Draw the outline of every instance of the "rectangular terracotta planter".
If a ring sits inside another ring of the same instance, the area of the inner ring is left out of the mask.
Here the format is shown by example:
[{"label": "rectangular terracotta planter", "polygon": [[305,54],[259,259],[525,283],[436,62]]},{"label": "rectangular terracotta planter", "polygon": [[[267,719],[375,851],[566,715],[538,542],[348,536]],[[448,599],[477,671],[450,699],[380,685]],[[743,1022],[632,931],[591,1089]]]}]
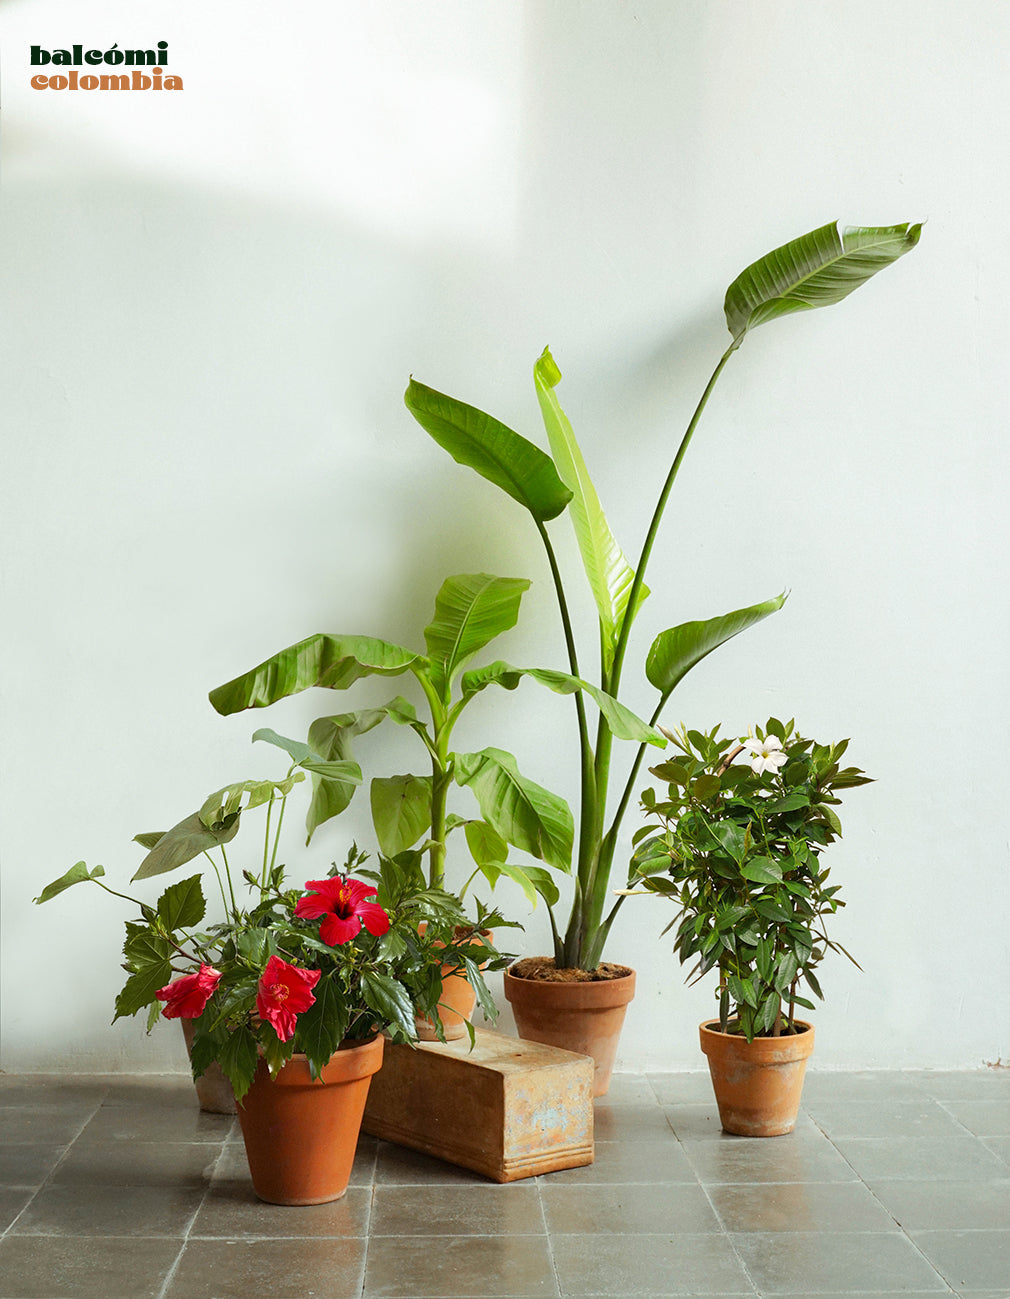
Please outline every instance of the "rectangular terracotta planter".
[{"label": "rectangular terracotta planter", "polygon": [[421,1043],[416,1049],[387,1043],[383,1066],[373,1078],[362,1127],[365,1132],[473,1170],[501,1183],[593,1163],[593,1060],[589,1057],[488,1031],[476,1029],[476,1043],[471,1053],[468,1038],[450,1043]]}]

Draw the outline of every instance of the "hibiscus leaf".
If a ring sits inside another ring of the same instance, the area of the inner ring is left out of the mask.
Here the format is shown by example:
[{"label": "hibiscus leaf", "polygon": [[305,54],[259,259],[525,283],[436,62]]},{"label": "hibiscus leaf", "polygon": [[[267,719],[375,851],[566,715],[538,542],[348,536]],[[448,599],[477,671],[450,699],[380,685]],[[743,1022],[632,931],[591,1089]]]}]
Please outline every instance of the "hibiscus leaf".
[{"label": "hibiscus leaf", "polygon": [[408,1039],[416,1038],[413,1004],[404,986],[392,977],[373,970],[366,970],[361,973],[361,986],[364,1001],[369,1008],[379,1015],[384,1023],[398,1027]]},{"label": "hibiscus leaf", "polygon": [[766,884],[777,884],[782,882],[782,869],[770,857],[756,857],[747,862],[741,869],[741,875],[746,879],[752,882]]},{"label": "hibiscus leaf", "polygon": [[199,813],[193,813],[164,834],[146,856],[132,879],[136,881],[172,870],[203,853],[233,839],[238,832],[240,819],[237,814],[218,830],[212,830],[201,821]]},{"label": "hibiscus leaf", "polygon": [[457,463],[469,467],[500,488],[530,511],[536,520],[545,522],[560,515],[571,498],[571,492],[562,481],[551,458],[532,443],[486,413],[411,379],[404,397],[405,403],[413,416],[429,434]]},{"label": "hibiscus leaf", "polygon": [[120,1018],[135,1015],[139,1010],[152,1004],[156,999],[156,992],[169,983],[173,973],[170,961],[166,957],[146,964],[129,978],[115,1000],[115,1013],[113,1023]]},{"label": "hibiscus leaf", "polygon": [[[545,348],[534,367],[535,387],[554,462],[563,481],[573,494],[569,510],[587,579],[596,604],[600,625],[605,670],[609,672],[635,574],[610,529],[571,425],[554,391],[562,376],[549,350]],[[640,590],[635,614],[650,591],[643,585]]]},{"label": "hibiscus leaf", "polygon": [[344,1000],[332,977],[322,976],[313,990],[316,1001],[297,1018],[297,1042],[316,1070],[321,1069],[336,1051],[347,1030],[347,1014]]},{"label": "hibiscus leaf", "polygon": [[495,748],[488,748],[476,753],[457,755],[455,773],[457,783],[472,789],[479,803],[483,817],[507,842],[566,872],[570,870],[574,828],[571,810],[563,799],[522,776],[512,755]]},{"label": "hibiscus leaf", "polygon": [[206,911],[206,904],[201,885],[201,875],[196,875],[171,885],[159,898],[157,906],[158,913],[169,931],[195,926],[202,920]]},{"label": "hibiscus leaf", "polygon": [[711,619],[680,624],[659,634],[650,648],[646,663],[646,674],[651,684],[662,693],[664,703],[681,679],[706,656],[727,641],[782,607],[787,597],[784,593],[772,599]]},{"label": "hibiscus leaf", "polygon": [[217,1060],[233,1088],[237,1101],[241,1102],[253,1081],[260,1060],[255,1037],[249,1028],[243,1025],[233,1030],[217,1052]]},{"label": "hibiscus leaf", "polygon": [[431,778],[406,774],[389,777],[378,777],[371,780],[370,797],[373,823],[380,849],[389,858],[411,847],[431,825]]},{"label": "hibiscus leaf", "polygon": [[89,871],[84,861],[79,861],[62,876],[45,887],[40,895],[33,900],[37,904],[44,903],[75,884],[89,880],[97,879],[105,874],[104,868],[99,865]]},{"label": "hibiscus leaf", "polygon": [[440,693],[444,693],[460,668],[476,653],[504,632],[516,625],[522,596],[531,584],[525,579],[502,578],[483,573],[455,575],[446,579],[437,593],[433,620],[424,630],[433,683]]},{"label": "hibiscus leaf", "polygon": [[776,249],[746,268],[727,290],[725,301],[726,322],[737,346],[749,329],[781,315],[838,303],[876,273],[915,247],[921,234],[921,224],[904,224],[879,228],[847,227],[840,231],[837,223],[830,223]]},{"label": "hibiscus leaf", "polygon": [[398,675],[425,661],[422,656],[400,646],[370,637],[317,634],[282,650],[256,667],[210,692],[210,701],[218,712],[226,715],[250,708],[265,706],[314,686],[343,690],[363,677],[371,675]]},{"label": "hibiscus leaf", "polygon": [[475,993],[485,1019],[493,1023],[498,1017],[498,1009],[483,978],[479,967],[470,957],[463,957],[468,980]]}]

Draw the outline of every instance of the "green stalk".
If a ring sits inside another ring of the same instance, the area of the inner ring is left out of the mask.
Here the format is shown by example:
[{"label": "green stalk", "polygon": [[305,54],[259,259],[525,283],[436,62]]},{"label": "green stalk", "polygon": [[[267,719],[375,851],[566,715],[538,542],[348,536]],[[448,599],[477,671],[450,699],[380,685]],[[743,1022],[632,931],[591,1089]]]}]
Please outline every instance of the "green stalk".
[{"label": "green stalk", "polygon": [[[270,871],[272,872],[275,865],[279,847],[279,843],[282,825],[286,808],[287,797],[286,793],[282,798],[277,824],[270,864]],[[264,881],[264,889],[266,886],[266,881]]]},{"label": "green stalk", "polygon": [[[577,953],[571,943],[572,934],[581,930],[585,895],[585,879],[591,870],[595,846],[598,841],[598,829],[600,792],[597,783],[593,751],[590,742],[584,702],[581,689],[573,693],[578,721],[580,752],[580,816],[575,898],[573,904],[571,921],[563,944],[559,943],[555,930],[555,962],[565,967],[577,965]],[[542,522],[535,520],[546,551],[562,622],[571,675],[580,677],[576,645],[561,575],[550,539]]]},{"label": "green stalk", "polygon": [[228,910],[228,902],[225,894],[223,882],[217,864],[208,851],[204,849],[203,854],[210,863],[214,871],[218,884],[224,910],[226,915]]},{"label": "green stalk", "polygon": [[[578,943],[581,959],[578,963],[590,969],[591,955],[599,956],[614,913],[609,918],[606,931],[601,934],[602,917],[617,836],[630,794],[631,785],[641,760],[641,751],[636,759],[632,775],[607,837],[602,838],[602,817],[606,802],[613,737],[602,715],[598,726],[594,774],[599,821],[594,838],[596,850],[592,857],[580,851],[579,873],[583,880],[586,897],[584,912],[578,918],[578,935],[574,932],[576,919],[574,912],[566,937],[566,950]],[[687,427],[658,498],[635,571],[610,670],[602,676],[602,687],[617,698],[633,619],[651,554],[672,488],[703,411],[723,369],[739,343],[735,341],[723,355],[709,380]]]},{"label": "green stalk", "polygon": [[232,913],[235,917],[238,913],[237,904],[235,898],[231,874],[224,845],[220,844],[220,849],[225,868],[226,875],[228,882],[228,890],[231,900]]}]

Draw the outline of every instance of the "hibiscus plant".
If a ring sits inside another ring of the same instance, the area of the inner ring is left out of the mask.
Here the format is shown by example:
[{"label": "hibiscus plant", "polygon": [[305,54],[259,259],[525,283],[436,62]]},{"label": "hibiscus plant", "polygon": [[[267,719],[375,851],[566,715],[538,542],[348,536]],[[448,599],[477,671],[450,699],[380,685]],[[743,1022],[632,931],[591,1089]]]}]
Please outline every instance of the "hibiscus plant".
[{"label": "hibiscus plant", "polygon": [[[833,223],[780,247],[747,268],[727,290],[724,314],[733,339],[718,363],[687,426],[661,488],[634,568],[626,559],[609,526],[572,428],[555,394],[562,374],[547,349],[534,364],[535,384],[551,455],[485,412],[411,379],[404,398],[410,412],[449,455],[499,487],[528,511],[544,545],[567,647],[569,683],[584,683],[573,694],[580,749],[580,803],[574,864],[574,894],[567,924],[555,924],[552,899],[548,897],[558,967],[595,969],[624,895],[611,899],[610,877],[621,824],[634,788],[646,742],[656,742],[653,728],[672,692],[688,671],[720,645],[782,607],[783,594],[714,618],[674,625],[655,637],[645,660],[645,675],[658,695],[649,724],[632,737],[614,726],[632,625],[648,593],[645,575],[674,481],[701,416],[722,371],[752,328],[780,316],[836,303],[917,244],[922,226],[905,224],[881,228],[839,228]],[[568,509],[598,616],[593,638],[599,649],[595,691],[587,688],[562,577],[546,524]],[[631,738],[638,746],[623,783],[610,794],[613,740]],[[486,679],[513,688],[523,673],[496,663]],[[583,695],[588,692],[601,708],[593,730]],[[567,841],[559,862],[539,853],[552,865],[569,870]]]},{"label": "hibiscus plant", "polygon": [[[380,857],[377,871],[362,868],[367,856],[353,845],[343,866],[297,890],[284,885],[285,866],[276,862],[284,811],[290,791],[304,776],[296,761],[282,781],[243,781],[211,794],[200,809],[167,832],[135,836],[149,850],[133,879],[140,880],[172,870],[202,854],[210,861],[219,886],[224,919],[210,924],[200,873],[169,886],[153,906],[104,885],[104,868],[79,862],[45,889],[35,902],[47,902],[75,884],[90,882],[137,907],[137,917],[127,921],[123,964],[129,976],[115,1003],[115,1019],[146,1010],[148,1031],[160,1017],[195,1020],[191,1059],[195,1078],[216,1060],[241,1100],[262,1055],[273,1074],[296,1052],[304,1053],[316,1073],[344,1041],[368,1037],[381,1028],[398,1042],[416,1042],[415,1015],[428,1015],[442,1037],[438,1007],[443,975],[459,970],[473,985],[487,1017],[497,1013],[480,971],[508,963],[472,925],[451,948],[449,944],[467,920],[457,897],[429,884],[410,864]],[[226,849],[247,812],[262,805],[267,813],[261,860],[256,871],[244,869],[237,885]],[[324,764],[303,754],[301,765],[322,768],[325,779],[354,780],[353,764]],[[482,927],[508,925],[499,914],[479,912]],[[251,897],[243,905],[238,901],[242,883]]]},{"label": "hibiscus plant", "polygon": [[742,741],[719,737],[719,729],[668,733],[678,753],[650,771],[668,785],[664,796],[649,788],[640,795],[649,823],[636,833],[632,872],[640,887],[626,891],[656,893],[675,903],[676,915],[663,932],[676,928],[674,948],[682,963],[696,961],[688,979],[718,971],[719,1030],[748,1038],[795,1033],[795,1008],[813,1009],[813,1003],[799,992],[803,983],[819,998],[823,997],[816,971],[828,948],[854,958],[825,933],[824,918],[844,906],[819,859],[825,847],[841,836],[836,791],[870,783],[861,769],[839,765],[849,741],[823,745],[797,735],[794,725],[773,718]]}]

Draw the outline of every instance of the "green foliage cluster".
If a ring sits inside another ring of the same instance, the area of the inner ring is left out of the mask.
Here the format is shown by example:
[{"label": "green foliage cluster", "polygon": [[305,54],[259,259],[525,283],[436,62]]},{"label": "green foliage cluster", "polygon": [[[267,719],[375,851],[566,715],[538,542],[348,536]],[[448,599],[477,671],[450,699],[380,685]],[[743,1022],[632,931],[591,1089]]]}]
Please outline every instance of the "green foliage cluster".
[{"label": "green foliage cluster", "polygon": [[844,905],[820,860],[821,852],[841,835],[836,791],[870,783],[862,770],[839,765],[849,741],[825,745],[798,736],[793,725],[773,718],[755,732],[760,742],[772,736],[779,769],[767,770],[759,760],[737,762],[745,743],[719,737],[718,726],[708,733],[682,729],[673,736],[678,755],[649,770],[668,785],[664,798],[647,788],[640,798],[650,822],[636,833],[632,870],[643,889],[673,901],[678,913],[663,932],[675,929],[674,949],[682,963],[696,962],[688,978],[717,970],[720,1031],[743,1034],[748,1039],[794,1032],[794,1008],[812,1009],[814,1004],[799,991],[802,984],[822,998],[817,970],[828,949],[849,954],[825,934],[824,919]]},{"label": "green foliage cluster", "polygon": [[[437,444],[458,463],[473,470],[525,508],[541,539],[554,587],[568,654],[568,681],[581,683],[573,695],[580,747],[580,806],[572,820],[579,834],[573,848],[573,899],[567,920],[554,916],[555,899],[546,898],[554,936],[556,965],[594,970],[624,897],[614,899],[610,881],[621,824],[634,790],[646,743],[656,743],[654,726],[674,689],[688,672],[720,645],[782,607],[782,594],[719,617],[681,623],[656,634],[646,657],[646,677],[659,694],[650,721],[637,735],[622,733],[614,724],[632,625],[649,593],[644,578],[671,491],[704,409],[725,366],[753,328],[779,317],[837,303],[918,244],[920,224],[841,229],[833,222],[777,248],[745,269],[726,291],[724,309],[731,340],[703,392],[662,483],[634,566],[629,562],[610,527],[573,430],[555,392],[562,374],[546,348],[534,366],[534,380],[550,454],[487,413],[412,379],[405,394],[407,408]],[[598,657],[598,675],[583,670],[563,577],[546,524],[568,511],[597,615],[590,648]],[[614,740],[630,738],[638,746],[622,784],[611,788]],[[594,726],[585,706],[587,694],[600,710]],[[586,676],[598,682],[591,692]]]},{"label": "green foliage cluster", "polygon": [[[316,1074],[344,1040],[365,1038],[384,1028],[398,1042],[416,1042],[415,1014],[428,1016],[444,1041],[439,1009],[443,976],[459,972],[471,983],[487,1019],[498,1014],[481,972],[503,968],[511,958],[498,952],[482,931],[510,927],[502,916],[479,905],[476,925],[469,922],[458,897],[426,882],[413,854],[379,858],[377,871],[363,868],[367,855],[352,847],[342,868],[331,867],[329,878],[354,872],[374,885],[375,900],[389,916],[389,930],[376,936],[364,928],[351,940],[333,947],[319,937],[319,922],[294,915],[302,890],[284,885],[285,867],[276,861],[285,806],[292,789],[303,779],[302,764],[324,780],[354,778],[345,766],[324,762],[305,746],[270,733],[271,741],[298,755],[283,781],[240,781],[208,796],[200,810],[182,819],[171,831],[140,834],[134,840],[149,849],[133,880],[168,872],[203,854],[210,862],[219,885],[224,919],[210,924],[200,873],[170,885],[153,906],[104,885],[104,868],[79,862],[44,889],[35,902],[46,903],[78,883],[93,883],[136,907],[136,917],[127,921],[122,963],[128,978],[116,999],[114,1020],[146,1011],[148,1032],[164,1012],[157,994],[175,980],[209,967],[218,978],[205,1008],[193,1020],[195,1033],[191,1054],[194,1078],[217,1060],[240,1100],[249,1087],[261,1056],[274,1074],[295,1052],[304,1053]],[[293,1035],[285,1041],[256,1010],[260,980],[273,957],[301,970],[318,971],[313,1004],[298,1015]],[[261,862],[257,871],[244,869],[236,882],[225,845],[236,837],[246,813],[260,806],[267,811]],[[238,901],[244,884],[249,900]]]}]

